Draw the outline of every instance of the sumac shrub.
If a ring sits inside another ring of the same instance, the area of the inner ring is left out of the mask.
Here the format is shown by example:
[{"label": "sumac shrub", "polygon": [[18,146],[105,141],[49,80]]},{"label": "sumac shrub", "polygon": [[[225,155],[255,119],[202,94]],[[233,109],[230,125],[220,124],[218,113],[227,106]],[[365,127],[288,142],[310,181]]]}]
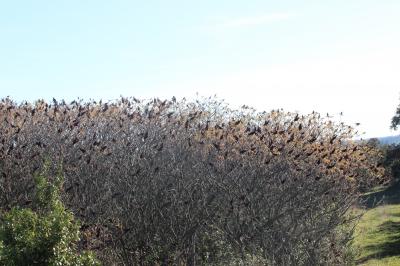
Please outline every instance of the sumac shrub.
[{"label": "sumac shrub", "polygon": [[260,264],[283,265],[343,264],[344,248],[350,239],[352,218],[348,210],[357,200],[360,190],[382,181],[382,169],[377,166],[378,151],[366,145],[352,141],[353,129],[343,124],[337,124],[315,113],[304,115],[277,110],[259,113],[245,107],[234,111],[220,101],[212,99],[202,99],[194,102],[154,100],[142,102],[134,98],[122,98],[115,102],[101,103],[76,101],[69,103],[54,101],[50,104],[43,101],[18,104],[4,98],[0,105],[0,205],[4,210],[16,203],[25,204],[31,196],[33,179],[29,174],[37,169],[44,158],[50,157],[63,163],[66,179],[63,196],[66,203],[84,222],[88,237],[82,246],[94,250],[106,264],[144,265],[161,264],[231,264],[239,261],[258,260]]}]

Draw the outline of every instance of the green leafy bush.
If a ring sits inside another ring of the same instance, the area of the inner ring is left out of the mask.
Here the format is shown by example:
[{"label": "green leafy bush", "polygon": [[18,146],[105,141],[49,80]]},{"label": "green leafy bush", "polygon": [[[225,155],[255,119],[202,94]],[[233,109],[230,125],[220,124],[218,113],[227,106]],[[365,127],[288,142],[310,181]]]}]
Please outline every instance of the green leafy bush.
[{"label": "green leafy bush", "polygon": [[0,234],[0,265],[95,265],[99,265],[92,253],[88,252],[77,253],[75,245],[79,238],[79,226],[78,222],[74,220],[73,214],[65,209],[59,198],[59,192],[63,178],[59,174],[55,179],[54,184],[50,183],[43,175],[36,175],[35,181],[36,185],[35,211],[25,208],[15,207],[1,217]]}]

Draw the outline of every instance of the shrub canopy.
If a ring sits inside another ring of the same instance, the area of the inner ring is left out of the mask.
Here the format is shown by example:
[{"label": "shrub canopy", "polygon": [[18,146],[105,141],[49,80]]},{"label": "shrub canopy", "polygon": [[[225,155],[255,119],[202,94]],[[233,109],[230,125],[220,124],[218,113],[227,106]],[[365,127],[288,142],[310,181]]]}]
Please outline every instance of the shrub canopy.
[{"label": "shrub canopy", "polygon": [[255,256],[272,264],[316,265],[326,261],[337,265],[344,256],[343,248],[349,239],[350,229],[338,233],[338,229],[351,220],[346,213],[357,200],[360,190],[383,181],[382,170],[377,163],[381,156],[376,149],[352,140],[354,130],[349,126],[335,123],[317,113],[304,115],[276,110],[258,113],[247,106],[234,111],[221,101],[213,99],[201,99],[193,102],[172,100],[168,101],[154,100],[142,102],[134,98],[122,98],[118,101],[105,103],[74,101],[70,103],[54,101],[50,104],[43,101],[17,104],[9,99],[3,99],[0,106],[0,207],[4,209],[17,203],[24,204],[29,200],[32,187],[31,173],[38,169],[44,158],[50,157],[63,163],[66,179],[64,198],[68,206],[89,225],[99,228],[98,236],[86,242],[86,246],[98,250],[100,256],[110,256],[129,264],[152,263],[177,264],[182,262],[223,263],[235,257],[243,260],[249,256]]}]

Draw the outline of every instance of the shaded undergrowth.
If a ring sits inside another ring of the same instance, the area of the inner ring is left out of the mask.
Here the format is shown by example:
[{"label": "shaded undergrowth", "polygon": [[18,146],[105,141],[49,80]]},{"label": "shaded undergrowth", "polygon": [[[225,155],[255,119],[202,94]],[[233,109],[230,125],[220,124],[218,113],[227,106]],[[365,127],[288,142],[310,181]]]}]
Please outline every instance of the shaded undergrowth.
[{"label": "shaded undergrowth", "polygon": [[377,206],[387,204],[391,205],[396,204],[400,204],[400,181],[396,181],[393,185],[385,187],[379,187],[373,191],[368,193],[367,193],[361,197],[361,205],[366,208],[369,209],[373,208]]}]

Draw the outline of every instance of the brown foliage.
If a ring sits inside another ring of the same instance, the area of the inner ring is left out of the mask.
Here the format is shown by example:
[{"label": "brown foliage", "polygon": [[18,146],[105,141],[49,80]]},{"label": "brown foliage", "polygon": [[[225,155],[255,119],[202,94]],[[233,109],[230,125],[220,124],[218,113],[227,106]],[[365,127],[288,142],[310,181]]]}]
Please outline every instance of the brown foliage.
[{"label": "brown foliage", "polygon": [[108,256],[127,264],[142,264],[222,263],[233,256],[243,257],[247,254],[261,256],[271,264],[286,264],[310,265],[321,264],[325,261],[340,263],[341,256],[333,246],[337,227],[348,222],[347,211],[357,199],[360,189],[383,181],[382,169],[376,165],[380,155],[375,149],[351,140],[353,129],[343,124],[337,124],[323,118],[317,113],[306,115],[285,112],[281,110],[259,113],[247,108],[232,110],[219,101],[210,99],[193,102],[152,100],[144,103],[134,98],[107,103],[85,102],[60,103],[55,100],[51,104],[41,101],[18,104],[4,98],[0,104],[0,208],[29,204],[33,186],[32,174],[40,168],[43,160],[50,158],[56,165],[61,161],[66,177],[64,200],[77,216],[93,228],[88,235],[96,237],[96,232],[107,232],[106,242],[98,246],[98,252],[107,264]]}]

